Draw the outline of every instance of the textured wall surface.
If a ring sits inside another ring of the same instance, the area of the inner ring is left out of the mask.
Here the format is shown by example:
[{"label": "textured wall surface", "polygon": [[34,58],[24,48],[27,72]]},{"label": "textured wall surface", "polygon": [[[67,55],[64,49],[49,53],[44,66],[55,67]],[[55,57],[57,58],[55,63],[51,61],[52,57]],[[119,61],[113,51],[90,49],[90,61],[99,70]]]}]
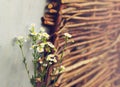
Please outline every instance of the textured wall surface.
[{"label": "textured wall surface", "polygon": [[[52,20],[49,19],[49,23],[44,22],[44,23],[49,25],[54,24],[53,28],[55,31],[53,35],[56,37],[54,41],[55,46],[57,50],[56,50],[55,54],[59,57],[61,57],[61,52],[62,54],[65,45],[66,45],[62,59],[62,63],[60,64],[65,67],[65,71],[58,78],[56,83],[56,87],[120,87],[120,0],[52,0],[51,1],[50,3],[54,3],[56,2],[58,4],[60,3],[57,1],[61,1],[61,3],[58,7],[54,8],[59,12],[54,15],[52,15],[56,18]],[[65,32],[69,33],[73,36],[71,38],[68,42],[67,40],[67,46],[65,41],[62,36]],[[61,63],[61,58],[57,58],[58,63],[54,63],[56,64],[53,66],[58,66],[59,60]],[[48,8],[51,10],[51,4],[50,5],[49,3]],[[52,68],[50,68],[49,71],[52,71]],[[70,42],[74,40],[74,43]],[[48,77],[50,77],[50,74],[48,74]],[[56,5],[53,4],[53,6],[57,6]],[[55,16],[57,15],[58,17]]]},{"label": "textured wall surface", "polygon": [[[21,35],[26,36],[28,32],[28,25],[31,25],[29,24],[34,23],[38,25],[39,28],[40,24],[40,19],[43,14],[44,10],[45,2],[45,0],[0,0],[0,87],[31,87],[30,83],[29,85],[29,79],[28,81],[27,75],[25,71],[24,67],[22,63],[22,58],[20,52],[17,45],[14,42],[14,37]],[[30,57],[28,56],[30,52],[28,52],[28,46],[25,46],[26,50],[25,49],[26,56]],[[30,63],[31,63],[31,60],[30,59],[26,60]],[[29,68],[32,69],[31,65],[30,64]]]}]

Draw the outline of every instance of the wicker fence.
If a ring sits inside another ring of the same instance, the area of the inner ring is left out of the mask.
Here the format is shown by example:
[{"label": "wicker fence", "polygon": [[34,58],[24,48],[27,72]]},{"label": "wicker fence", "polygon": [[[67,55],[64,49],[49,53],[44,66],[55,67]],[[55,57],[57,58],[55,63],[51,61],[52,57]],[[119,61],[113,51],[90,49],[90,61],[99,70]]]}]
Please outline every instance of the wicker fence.
[{"label": "wicker fence", "polygon": [[[43,18],[43,23],[48,26],[50,26],[52,33],[52,37],[55,37],[54,42],[57,48],[57,55],[60,56],[65,42],[61,37],[65,31],[71,34],[72,34],[72,38],[70,39],[66,49],[64,53],[64,59],[62,64],[66,67],[66,69],[64,73],[60,75],[58,81],[57,79],[56,86],[59,87],[120,87],[120,57],[119,52],[120,54],[120,0],[51,0],[48,4],[48,10]],[[57,64],[52,67],[54,67],[58,66],[58,64]],[[74,39],[74,43],[70,42]]]}]

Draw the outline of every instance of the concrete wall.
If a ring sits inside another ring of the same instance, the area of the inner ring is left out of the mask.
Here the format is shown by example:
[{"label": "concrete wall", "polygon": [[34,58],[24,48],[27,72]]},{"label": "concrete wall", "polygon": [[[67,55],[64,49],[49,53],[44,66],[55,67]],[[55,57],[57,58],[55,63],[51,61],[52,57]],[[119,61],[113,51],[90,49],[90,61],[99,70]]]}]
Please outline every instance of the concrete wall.
[{"label": "concrete wall", "polygon": [[[27,77],[27,75],[23,64],[22,63],[22,58],[20,52],[17,45],[14,42],[14,37],[21,35],[26,36],[28,32],[28,25],[31,25],[29,24],[34,23],[38,25],[39,28],[40,24],[40,19],[43,14],[46,1],[47,0],[0,0],[0,87],[31,87],[31,86]],[[26,47],[24,48],[27,48],[25,51],[27,58],[28,56],[30,58],[26,60],[30,63],[29,67],[32,71],[31,58],[29,54],[30,54],[29,49]]]}]

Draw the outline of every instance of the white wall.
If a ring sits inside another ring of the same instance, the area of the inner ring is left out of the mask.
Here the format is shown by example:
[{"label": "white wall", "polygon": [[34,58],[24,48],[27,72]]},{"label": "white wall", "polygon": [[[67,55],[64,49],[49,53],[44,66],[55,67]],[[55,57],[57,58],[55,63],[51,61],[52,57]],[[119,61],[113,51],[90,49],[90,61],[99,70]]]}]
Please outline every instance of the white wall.
[{"label": "white wall", "polygon": [[[23,64],[22,63],[22,58],[20,52],[17,45],[14,42],[14,37],[21,35],[27,35],[28,31],[28,25],[31,25],[29,24],[34,23],[40,26],[40,19],[43,14],[45,6],[46,0],[0,0],[0,87],[31,87],[31,86],[27,77],[27,75]],[[27,56],[29,55],[30,57],[28,50],[30,49],[28,49],[25,51]],[[28,63],[31,63],[31,57],[28,58],[30,59],[26,60],[30,62]],[[31,65],[28,67],[32,69]]]}]

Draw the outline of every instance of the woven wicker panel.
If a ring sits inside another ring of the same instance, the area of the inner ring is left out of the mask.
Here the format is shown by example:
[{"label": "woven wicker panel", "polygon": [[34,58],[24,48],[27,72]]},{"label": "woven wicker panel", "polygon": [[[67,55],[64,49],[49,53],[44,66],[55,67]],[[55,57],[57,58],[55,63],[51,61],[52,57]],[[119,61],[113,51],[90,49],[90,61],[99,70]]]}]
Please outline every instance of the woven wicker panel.
[{"label": "woven wicker panel", "polygon": [[[52,39],[54,36],[54,43],[57,48],[57,55],[60,56],[65,43],[64,39],[61,36],[66,32],[72,34],[72,38],[69,41],[69,43],[66,48],[64,54],[64,59],[62,63],[66,68],[65,72],[60,75],[56,83],[56,86],[61,87],[120,87],[120,73],[119,75],[120,70],[119,69],[120,57],[119,52],[120,54],[120,0],[51,0],[49,4],[48,5],[48,11],[45,15],[44,20],[44,24],[50,26],[53,34],[52,35]],[[52,67],[54,67],[58,66],[58,64],[56,64]],[[70,42],[74,39],[74,43]]]}]

